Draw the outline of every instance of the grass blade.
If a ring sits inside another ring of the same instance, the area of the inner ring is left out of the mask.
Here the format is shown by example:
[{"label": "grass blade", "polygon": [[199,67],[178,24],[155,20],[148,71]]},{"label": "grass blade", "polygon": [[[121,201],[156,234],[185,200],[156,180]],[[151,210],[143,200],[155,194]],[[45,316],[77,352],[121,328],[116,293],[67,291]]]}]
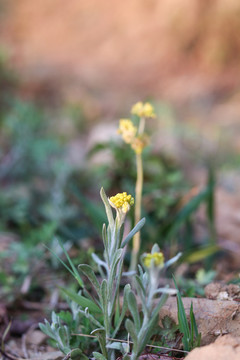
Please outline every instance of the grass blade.
[{"label": "grass blade", "polygon": [[177,297],[178,315],[178,319],[180,331],[183,333],[183,339],[182,339],[184,347],[184,350],[189,351],[190,332],[190,331],[187,319],[186,314],[182,300],[179,290],[176,283],[175,277],[173,275],[173,279],[176,289],[178,290]]},{"label": "grass blade", "polygon": [[62,287],[59,288],[72,300],[85,309],[87,307],[91,312],[96,313],[102,313],[101,309],[93,302],[89,299],[85,298],[85,297],[75,293]]}]

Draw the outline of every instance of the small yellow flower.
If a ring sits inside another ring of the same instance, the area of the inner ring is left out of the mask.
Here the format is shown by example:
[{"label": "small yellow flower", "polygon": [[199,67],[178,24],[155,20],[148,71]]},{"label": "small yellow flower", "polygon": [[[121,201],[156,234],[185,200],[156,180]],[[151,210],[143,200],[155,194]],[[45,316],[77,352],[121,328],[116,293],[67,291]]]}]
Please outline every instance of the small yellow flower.
[{"label": "small yellow flower", "polygon": [[118,133],[122,135],[124,141],[129,144],[132,142],[137,132],[137,128],[135,127],[130,119],[120,119],[119,127],[118,132]]},{"label": "small yellow flower", "polygon": [[149,103],[148,102],[144,104],[143,109],[143,113],[144,115],[142,116],[149,117],[153,118],[157,116],[155,115],[153,106]]},{"label": "small yellow flower", "polygon": [[122,210],[122,211],[125,215],[130,209],[130,208],[134,203],[134,198],[130,195],[129,195],[125,192],[121,193],[119,193],[114,196],[110,197],[110,205],[115,208]]},{"label": "small yellow flower", "polygon": [[137,115],[141,117],[142,115],[143,108],[143,104],[142,102],[138,102],[132,106],[131,113],[135,115]]},{"label": "small yellow flower", "polygon": [[162,252],[156,252],[152,254],[149,254],[151,253],[146,254],[143,260],[144,265],[149,268],[151,265],[152,260],[154,260],[153,262],[155,266],[160,267],[162,267],[164,263],[164,256]]},{"label": "small yellow flower", "polygon": [[149,141],[149,139],[147,135],[145,134],[142,135],[134,138],[131,144],[132,149],[134,150],[136,154],[141,154],[144,148],[148,145]]},{"label": "small yellow flower", "polygon": [[142,102],[138,102],[132,107],[131,112],[132,114],[137,115],[140,117],[153,118],[155,118],[156,117],[153,106],[149,103],[147,102],[143,104]]}]

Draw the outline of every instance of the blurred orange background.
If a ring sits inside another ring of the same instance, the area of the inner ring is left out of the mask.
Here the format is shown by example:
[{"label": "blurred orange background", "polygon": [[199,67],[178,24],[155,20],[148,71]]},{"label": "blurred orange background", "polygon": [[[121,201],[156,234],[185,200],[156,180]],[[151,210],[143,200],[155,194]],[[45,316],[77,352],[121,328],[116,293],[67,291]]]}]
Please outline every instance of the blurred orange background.
[{"label": "blurred orange background", "polygon": [[20,75],[27,94],[37,92],[42,87],[67,98],[80,99],[90,95],[103,103],[105,108],[114,112],[119,108],[128,108],[133,101],[147,97],[167,99],[178,105],[189,105],[205,113],[214,104],[228,100],[230,96],[238,96],[239,84],[240,34],[240,2],[236,0],[135,0],[121,1],[99,0],[43,0],[39,1],[25,0],[1,0],[1,14],[0,37],[1,47],[8,52],[11,62]]}]

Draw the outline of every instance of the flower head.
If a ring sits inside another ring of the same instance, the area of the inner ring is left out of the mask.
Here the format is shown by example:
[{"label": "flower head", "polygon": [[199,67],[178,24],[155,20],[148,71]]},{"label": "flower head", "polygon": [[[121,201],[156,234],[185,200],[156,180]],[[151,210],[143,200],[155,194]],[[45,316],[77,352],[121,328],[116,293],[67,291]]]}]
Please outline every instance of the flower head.
[{"label": "flower head", "polygon": [[162,252],[154,252],[153,254],[149,253],[144,256],[143,261],[144,264],[148,269],[151,265],[153,261],[153,265],[157,267],[162,267],[164,263],[164,256]]},{"label": "flower head", "polygon": [[130,195],[129,195],[125,192],[121,193],[119,193],[114,196],[110,197],[109,201],[111,206],[122,211],[122,213],[126,214],[130,209],[130,208],[134,203],[134,198]]},{"label": "flower head", "polygon": [[145,134],[142,135],[134,138],[131,144],[132,149],[134,150],[136,154],[141,154],[144,148],[148,145],[149,141],[149,139],[147,135]]},{"label": "flower head", "polygon": [[144,103],[140,102],[138,102],[132,107],[131,112],[132,114],[137,115],[140,117],[153,118],[155,118],[156,117],[153,106],[149,103],[148,102]]},{"label": "flower head", "polygon": [[135,127],[130,119],[120,119],[119,127],[118,132],[118,133],[122,135],[124,141],[129,144],[132,142],[137,132],[137,128]]}]

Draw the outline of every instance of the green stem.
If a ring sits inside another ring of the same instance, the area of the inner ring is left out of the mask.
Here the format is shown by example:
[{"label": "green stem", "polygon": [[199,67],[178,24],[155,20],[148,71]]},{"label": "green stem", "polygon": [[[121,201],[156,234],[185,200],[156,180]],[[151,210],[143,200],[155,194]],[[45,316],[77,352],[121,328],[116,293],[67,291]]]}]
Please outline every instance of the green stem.
[{"label": "green stem", "polygon": [[[135,225],[140,221],[141,217],[141,206],[142,198],[143,178],[143,169],[142,158],[142,154],[136,154],[137,175],[137,178],[135,192],[136,201],[135,210],[135,217],[134,222],[135,220]],[[135,270],[137,265],[139,250],[140,250],[140,241],[141,243],[140,236],[140,232],[138,232],[134,235],[133,240],[133,247],[132,251],[131,264],[130,268],[131,270]]]},{"label": "green stem", "polygon": [[[138,154],[136,154],[136,160],[137,176],[135,190],[135,219],[134,217],[135,226],[141,219],[141,206],[142,200],[143,178],[143,170],[142,153]],[[135,270],[137,266],[139,252],[141,243],[140,232],[138,232],[134,235],[133,240],[133,246],[131,259],[130,270]],[[146,118],[142,117],[139,124],[138,133],[140,135],[144,133],[145,123],[145,119]]]}]

